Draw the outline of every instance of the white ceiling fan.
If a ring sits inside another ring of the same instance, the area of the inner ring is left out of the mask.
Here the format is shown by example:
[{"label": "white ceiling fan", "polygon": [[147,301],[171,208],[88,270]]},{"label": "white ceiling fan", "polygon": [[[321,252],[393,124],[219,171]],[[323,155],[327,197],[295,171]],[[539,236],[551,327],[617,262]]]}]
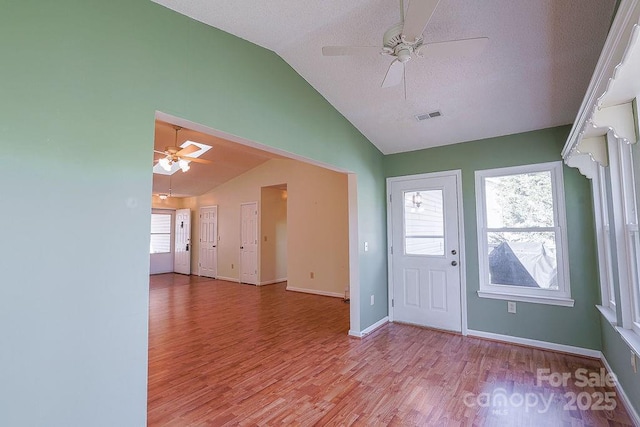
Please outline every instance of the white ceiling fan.
[{"label": "white ceiling fan", "polygon": [[[457,56],[475,56],[481,54],[489,39],[485,37],[465,39],[433,43],[425,43],[423,33],[440,0],[412,0],[409,4],[405,15],[403,0],[400,0],[401,22],[387,30],[383,37],[383,47],[369,46],[326,46],[321,49],[324,56],[341,56],[378,54],[391,56],[395,58],[390,65],[381,86],[384,88],[398,85],[404,80],[405,64],[415,56],[419,58],[433,58]],[[406,81],[405,83],[405,99],[406,97]]]}]

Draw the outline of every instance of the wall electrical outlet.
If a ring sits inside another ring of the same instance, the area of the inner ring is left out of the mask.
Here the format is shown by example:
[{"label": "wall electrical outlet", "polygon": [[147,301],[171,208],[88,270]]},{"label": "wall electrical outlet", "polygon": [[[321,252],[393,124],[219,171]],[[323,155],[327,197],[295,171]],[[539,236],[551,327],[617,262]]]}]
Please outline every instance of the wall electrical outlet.
[{"label": "wall electrical outlet", "polygon": [[314,272],[310,272],[310,278],[313,279],[314,279]]},{"label": "wall electrical outlet", "polygon": [[369,248],[368,242],[364,242],[364,251],[367,252]]},{"label": "wall electrical outlet", "polygon": [[370,305],[372,305],[373,307],[374,303],[374,295],[371,295],[370,300]]},{"label": "wall electrical outlet", "polygon": [[231,269],[234,269],[234,265],[233,262],[231,265]]},{"label": "wall electrical outlet", "polygon": [[508,313],[516,313],[516,302],[509,301],[508,304]]}]

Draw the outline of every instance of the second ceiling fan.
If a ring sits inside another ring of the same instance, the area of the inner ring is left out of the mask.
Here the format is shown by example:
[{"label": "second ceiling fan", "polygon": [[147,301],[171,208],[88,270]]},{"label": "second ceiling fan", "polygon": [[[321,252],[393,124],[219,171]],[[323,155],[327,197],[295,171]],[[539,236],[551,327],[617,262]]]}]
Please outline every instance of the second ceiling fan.
[{"label": "second ceiling fan", "polygon": [[201,150],[197,145],[189,145],[183,148],[183,147],[178,146],[178,133],[182,128],[178,126],[174,126],[175,132],[175,137],[174,146],[169,146],[163,151],[154,150],[154,153],[161,154],[165,157],[158,158],[158,163],[164,170],[168,172],[172,171],[174,164],[177,164],[184,173],[190,169],[189,162],[203,163],[206,164],[212,163],[208,160],[202,159],[196,157],[192,157],[189,155]]},{"label": "second ceiling fan", "polygon": [[[414,57],[423,58],[434,58],[458,56],[473,56],[481,54],[489,39],[485,37],[474,38],[432,43],[425,43],[423,33],[440,0],[412,0],[409,4],[405,15],[403,0],[400,1],[401,22],[387,30],[384,35],[382,48],[375,46],[326,46],[321,49],[324,56],[342,56],[380,54],[395,57],[389,67],[382,83],[382,87],[390,87],[398,85],[404,80],[405,64]],[[405,83],[405,98],[406,96],[406,81]]]}]

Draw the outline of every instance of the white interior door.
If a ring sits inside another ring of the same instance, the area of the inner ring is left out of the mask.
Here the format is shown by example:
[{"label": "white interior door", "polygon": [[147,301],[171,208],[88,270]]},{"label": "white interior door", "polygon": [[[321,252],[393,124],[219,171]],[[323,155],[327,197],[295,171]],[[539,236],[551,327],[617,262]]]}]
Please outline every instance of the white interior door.
[{"label": "white interior door", "polygon": [[258,250],[257,252],[258,240],[258,220],[257,201],[250,203],[241,204],[241,235],[240,258],[240,280],[242,283],[257,284]]},{"label": "white interior door", "polygon": [[217,216],[217,206],[211,207],[204,207],[200,209],[200,242],[199,269],[199,275],[213,278],[217,278],[217,243],[218,239]]},{"label": "white interior door", "polygon": [[392,238],[392,320],[447,330],[461,331],[462,325],[459,226],[457,188],[457,174],[416,179],[396,180],[390,182]]},{"label": "white interior door", "polygon": [[189,275],[191,271],[190,266],[191,259],[190,258],[190,225],[191,213],[189,209],[181,209],[176,210],[175,223],[175,245],[174,268],[174,272]]}]

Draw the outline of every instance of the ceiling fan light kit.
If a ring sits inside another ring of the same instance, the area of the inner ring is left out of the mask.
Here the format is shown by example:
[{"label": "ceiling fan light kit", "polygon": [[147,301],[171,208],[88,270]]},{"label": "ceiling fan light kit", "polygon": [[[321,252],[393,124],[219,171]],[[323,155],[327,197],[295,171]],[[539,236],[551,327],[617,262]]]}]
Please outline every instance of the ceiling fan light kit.
[{"label": "ceiling fan light kit", "polygon": [[199,147],[195,145],[189,145],[183,148],[178,146],[178,133],[182,128],[178,126],[173,127],[176,131],[175,136],[174,146],[166,147],[164,151],[153,150],[156,153],[164,155],[164,157],[158,159],[158,163],[165,171],[170,172],[172,171],[175,162],[178,166],[183,172],[187,172],[190,168],[189,162],[203,163],[207,164],[212,162],[207,160],[189,156],[189,154],[199,151]]}]

